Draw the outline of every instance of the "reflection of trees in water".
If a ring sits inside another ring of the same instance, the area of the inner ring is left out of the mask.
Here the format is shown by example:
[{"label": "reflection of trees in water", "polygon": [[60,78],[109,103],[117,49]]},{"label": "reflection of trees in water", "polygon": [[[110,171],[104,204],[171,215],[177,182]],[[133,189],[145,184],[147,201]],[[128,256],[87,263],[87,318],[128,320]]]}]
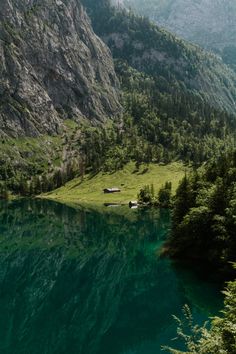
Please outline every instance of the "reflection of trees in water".
[{"label": "reflection of trees in water", "polygon": [[86,252],[90,247],[101,248],[107,248],[107,251],[112,251],[112,245],[115,252],[119,252],[131,243],[134,249],[136,244],[140,244],[140,240],[151,241],[155,241],[163,238],[170,223],[168,211],[164,210],[132,211],[132,221],[125,216],[131,210],[124,208],[124,215],[113,213],[104,213],[97,211],[82,209],[78,210],[59,204],[47,201],[35,200],[24,200],[11,203],[1,203],[0,208],[0,243],[5,245],[11,241],[39,246],[40,242],[44,248],[47,246],[63,245],[72,248],[85,248]]},{"label": "reflection of trees in water", "polygon": [[3,202],[0,206],[0,352],[6,354],[36,354],[40,353],[59,354],[117,354],[144,340],[152,340],[169,326],[171,315],[181,309],[185,300],[178,288],[179,284],[175,273],[167,260],[159,259],[153,256],[153,250],[165,236],[170,223],[168,211],[148,210],[130,210],[105,212],[83,209],[78,210],[52,202],[36,200],[24,200],[7,204]]},{"label": "reflection of trees in water", "polygon": [[24,200],[7,204],[2,202],[0,212],[0,310],[1,314],[0,325],[0,351],[6,353],[76,353],[87,354],[98,353],[101,340],[115,321],[122,305],[129,298],[137,298],[137,292],[146,293],[158,280],[158,262],[145,252],[145,243],[154,242],[163,237],[169,224],[169,216],[164,210],[161,222],[157,211],[134,211],[131,220],[124,215],[117,215],[113,213],[100,213],[96,211],[77,210],[52,202],[32,200]]},{"label": "reflection of trees in water", "polygon": [[[153,269],[153,273],[148,269],[139,272],[131,265],[120,258],[103,254],[95,255],[90,258],[78,260],[74,258],[65,260],[60,252],[54,253],[28,251],[27,255],[20,253],[1,259],[0,266],[4,276],[0,278],[1,289],[0,304],[1,317],[0,324],[1,341],[7,348],[6,353],[28,352],[33,353],[98,353],[101,340],[120,316],[120,312],[133,315],[124,319],[123,327],[132,333],[131,342],[136,340],[140,332],[133,331],[139,327],[135,320],[140,319],[139,328],[147,326],[148,318],[144,318],[146,313],[157,324],[160,319],[158,311],[163,311],[163,303],[149,294],[154,286],[157,290],[160,281],[158,269]],[[165,286],[161,285],[161,298],[170,285],[175,289],[172,280],[166,277]],[[146,295],[151,300],[146,310]],[[147,337],[154,336],[155,332],[145,333]],[[171,297],[175,297],[174,290]],[[162,266],[159,271],[164,271]],[[168,272],[163,273],[168,276]]]}]

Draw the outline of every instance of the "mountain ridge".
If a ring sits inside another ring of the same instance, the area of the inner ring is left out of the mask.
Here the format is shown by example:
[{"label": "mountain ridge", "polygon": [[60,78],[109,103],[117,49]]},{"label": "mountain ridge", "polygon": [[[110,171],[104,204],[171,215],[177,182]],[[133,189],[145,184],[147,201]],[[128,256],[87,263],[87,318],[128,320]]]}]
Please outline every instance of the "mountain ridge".
[{"label": "mountain ridge", "polygon": [[[180,90],[190,92],[197,95],[210,104],[215,108],[235,113],[236,91],[236,74],[228,66],[224,64],[220,58],[190,43],[185,42],[184,40],[150,22],[147,18],[138,16],[122,8],[118,9],[112,6],[110,0],[99,0],[94,7],[93,1],[89,0],[83,0],[83,3],[90,14],[95,32],[107,43],[115,59],[120,59],[127,62],[130,66],[148,75],[155,76],[160,82],[164,79],[169,87],[168,89],[172,90],[176,87]],[[102,21],[98,20],[102,17]]]},{"label": "mountain ridge", "polygon": [[152,21],[183,38],[199,45],[206,49],[214,52],[220,54],[226,63],[231,65],[235,70],[236,66],[236,48],[235,44],[236,38],[236,4],[234,0],[201,0],[197,1],[191,0],[141,0],[112,0],[115,5],[123,6],[131,9],[141,15],[149,17]]}]

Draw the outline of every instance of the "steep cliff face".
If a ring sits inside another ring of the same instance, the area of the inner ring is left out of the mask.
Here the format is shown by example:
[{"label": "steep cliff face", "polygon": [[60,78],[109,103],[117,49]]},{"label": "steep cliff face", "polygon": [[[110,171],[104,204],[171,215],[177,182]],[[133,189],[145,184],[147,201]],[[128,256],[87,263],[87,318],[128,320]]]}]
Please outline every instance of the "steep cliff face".
[{"label": "steep cliff face", "polygon": [[118,82],[114,71],[112,58],[107,47],[94,33],[91,27],[90,22],[79,0],[41,0],[0,0],[1,11],[0,16],[0,135],[18,136],[23,135],[37,136],[41,133],[58,133],[63,119],[71,118],[78,120],[86,118],[95,123],[105,121],[107,117],[112,117],[120,111],[118,87]]},{"label": "steep cliff face", "polygon": [[160,0],[112,0],[114,4],[127,7],[136,10],[139,14],[147,16],[154,21],[184,38],[200,45],[207,49],[213,50],[221,53],[226,62],[236,65],[236,4],[235,0]]}]

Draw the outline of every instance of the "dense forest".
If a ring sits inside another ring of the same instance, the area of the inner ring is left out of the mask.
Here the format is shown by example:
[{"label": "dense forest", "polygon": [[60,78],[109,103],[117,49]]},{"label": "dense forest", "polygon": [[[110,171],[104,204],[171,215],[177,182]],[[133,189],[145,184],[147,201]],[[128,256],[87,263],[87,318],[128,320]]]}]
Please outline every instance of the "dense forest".
[{"label": "dense forest", "polygon": [[173,225],[172,234],[169,242],[170,246],[170,253],[174,256],[184,256],[190,259],[195,259],[199,262],[209,262],[215,265],[222,271],[230,271],[232,268],[230,262],[235,262],[236,246],[236,242],[235,238],[236,228],[235,218],[236,212],[235,208],[236,204],[236,153],[235,151],[209,161],[203,168],[196,170],[189,176],[186,175],[178,187],[174,201],[173,220]]}]

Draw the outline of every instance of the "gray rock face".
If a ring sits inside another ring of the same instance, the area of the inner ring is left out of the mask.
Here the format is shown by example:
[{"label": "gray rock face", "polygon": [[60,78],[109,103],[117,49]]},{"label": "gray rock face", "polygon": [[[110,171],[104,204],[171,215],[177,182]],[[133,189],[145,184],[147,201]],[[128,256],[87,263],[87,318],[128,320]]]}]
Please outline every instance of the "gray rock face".
[{"label": "gray rock face", "polygon": [[119,97],[119,85],[114,70],[113,61],[108,48],[93,32],[88,18],[81,5],[79,0],[0,0],[0,135],[18,136],[23,135],[36,136],[42,133],[54,134],[59,131],[63,119],[88,119],[94,123],[103,122],[108,118],[118,114],[120,110]]}]

